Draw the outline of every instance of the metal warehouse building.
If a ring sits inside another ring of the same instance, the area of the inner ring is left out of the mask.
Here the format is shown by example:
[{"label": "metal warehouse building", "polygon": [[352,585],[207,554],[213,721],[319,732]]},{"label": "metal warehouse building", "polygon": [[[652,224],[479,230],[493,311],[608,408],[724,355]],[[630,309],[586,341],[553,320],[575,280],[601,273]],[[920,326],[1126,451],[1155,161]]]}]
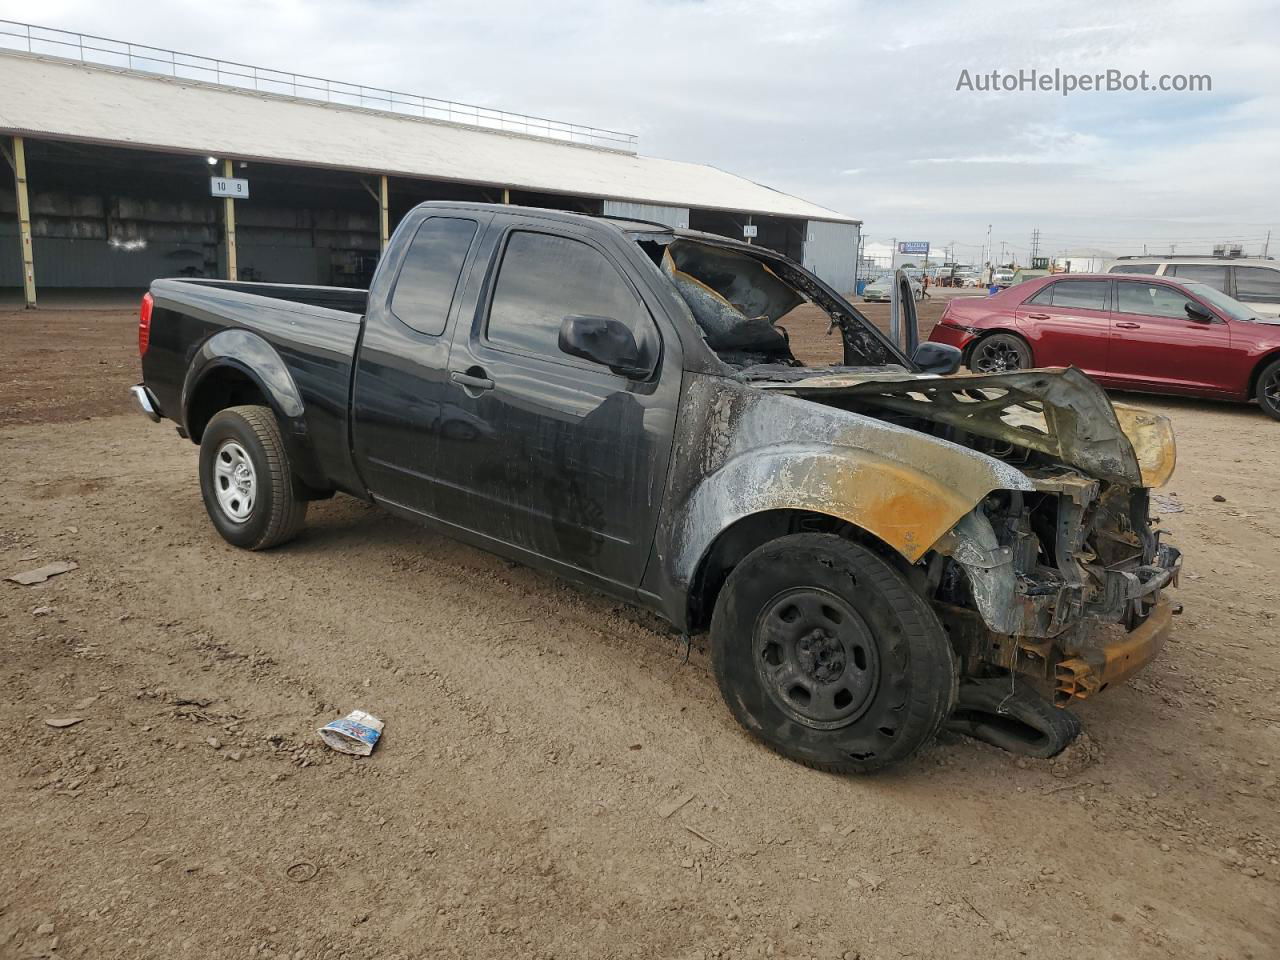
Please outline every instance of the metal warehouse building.
[{"label": "metal warehouse building", "polygon": [[[796,258],[840,291],[853,289],[860,221],[709,166],[641,156],[631,135],[0,21],[0,48],[0,69],[0,149],[15,175],[0,181],[0,290],[24,291],[31,306],[40,290],[62,288],[141,288],[160,275],[225,278],[367,287],[381,248],[401,217],[415,204],[432,199],[482,200],[639,218],[742,238],[752,232],[756,242]],[[215,177],[246,181],[247,199],[212,196]]]}]

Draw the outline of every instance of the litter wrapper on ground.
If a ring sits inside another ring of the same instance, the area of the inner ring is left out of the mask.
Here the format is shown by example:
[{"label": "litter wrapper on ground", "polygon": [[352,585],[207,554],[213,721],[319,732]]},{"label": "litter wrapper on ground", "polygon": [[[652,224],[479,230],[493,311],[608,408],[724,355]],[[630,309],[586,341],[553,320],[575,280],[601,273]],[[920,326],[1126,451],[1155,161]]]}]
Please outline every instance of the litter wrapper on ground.
[{"label": "litter wrapper on ground", "polygon": [[319,737],[332,749],[344,753],[359,756],[366,756],[370,755],[382,732],[384,725],[383,721],[363,711],[355,710],[345,717],[331,722],[318,730]]}]

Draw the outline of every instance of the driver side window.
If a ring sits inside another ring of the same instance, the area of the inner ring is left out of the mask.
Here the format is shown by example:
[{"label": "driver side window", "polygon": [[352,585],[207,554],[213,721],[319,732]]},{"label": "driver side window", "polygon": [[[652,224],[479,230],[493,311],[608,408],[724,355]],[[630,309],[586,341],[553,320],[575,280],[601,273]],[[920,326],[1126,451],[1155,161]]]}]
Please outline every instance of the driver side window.
[{"label": "driver side window", "polygon": [[1178,319],[1186,319],[1185,306],[1192,301],[1169,286],[1123,281],[1117,283],[1117,302],[1116,311],[1122,313]]},{"label": "driver side window", "polygon": [[559,330],[565,317],[571,315],[607,317],[623,322],[640,340],[644,324],[648,323],[647,311],[613,264],[592,246],[569,237],[524,231],[511,233],[496,280],[485,333],[489,342],[498,347],[577,365],[578,361],[559,350]]}]

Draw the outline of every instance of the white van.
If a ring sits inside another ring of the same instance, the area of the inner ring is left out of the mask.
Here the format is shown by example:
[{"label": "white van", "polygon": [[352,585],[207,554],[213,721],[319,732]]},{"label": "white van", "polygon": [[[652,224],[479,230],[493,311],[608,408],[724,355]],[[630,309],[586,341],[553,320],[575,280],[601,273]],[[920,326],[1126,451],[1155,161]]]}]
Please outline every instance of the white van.
[{"label": "white van", "polygon": [[1240,257],[1188,256],[1170,255],[1121,257],[1109,268],[1108,273],[1155,275],[1202,282],[1244,303],[1262,318],[1271,322],[1280,322],[1280,263],[1270,258]]}]

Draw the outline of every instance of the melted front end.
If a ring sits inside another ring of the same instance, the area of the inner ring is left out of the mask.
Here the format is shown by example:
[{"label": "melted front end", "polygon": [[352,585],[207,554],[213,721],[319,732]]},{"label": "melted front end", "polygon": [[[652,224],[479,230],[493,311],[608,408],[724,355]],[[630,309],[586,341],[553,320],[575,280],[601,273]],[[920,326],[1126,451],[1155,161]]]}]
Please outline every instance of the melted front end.
[{"label": "melted front end", "polygon": [[923,591],[932,599],[963,662],[963,675],[974,680],[1016,672],[1048,682],[1059,705],[1091,696],[1125,680],[1156,656],[1167,638],[1173,607],[1161,591],[1176,584],[1182,559],[1176,549],[1164,543],[1149,510],[1149,491],[1170,479],[1176,458],[1168,419],[1134,408],[1111,404],[1103,391],[1076,369],[938,378],[836,371],[767,386],[920,430],[991,456],[1019,469],[1027,489],[991,491],[929,550],[923,561]]},{"label": "melted front end", "polygon": [[1129,677],[1156,656],[1166,637],[1172,606],[1162,598],[1162,589],[1176,584],[1181,562],[1179,551],[1164,543],[1148,514],[1149,490],[1095,480],[1069,469],[1028,471],[1036,491],[995,491],[961,521],[934,550],[938,558],[935,602],[965,662],[965,675],[984,676],[994,667],[1029,674],[1052,684],[1058,703],[1087,697]]}]

